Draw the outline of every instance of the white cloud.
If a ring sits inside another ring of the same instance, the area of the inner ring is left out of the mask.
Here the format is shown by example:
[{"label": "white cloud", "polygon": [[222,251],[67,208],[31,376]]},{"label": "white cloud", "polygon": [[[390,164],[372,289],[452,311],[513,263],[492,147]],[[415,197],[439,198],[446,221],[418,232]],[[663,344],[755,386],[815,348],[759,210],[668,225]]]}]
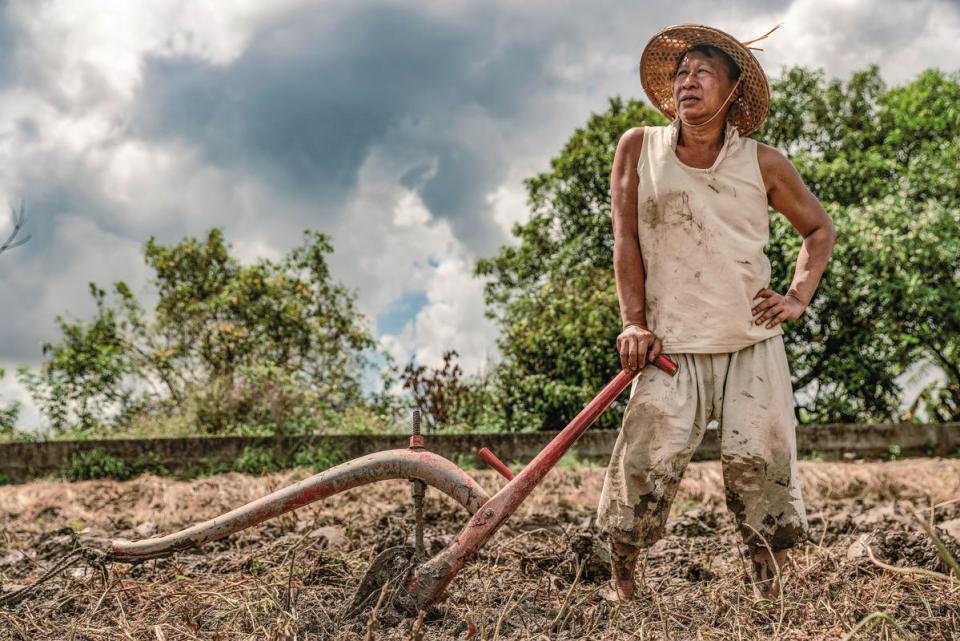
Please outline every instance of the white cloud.
[{"label": "white cloud", "polygon": [[748,20],[737,30],[736,35],[745,39],[762,34],[779,21],[784,25],[765,40],[754,45],[765,50],[756,55],[770,75],[778,72],[781,66],[799,64],[824,69],[830,77],[844,78],[872,63],[877,63],[885,80],[893,85],[908,81],[925,68],[957,69],[960,52],[960,4],[943,0],[917,0],[913,2],[879,2],[867,0],[848,0],[841,2],[829,2],[822,0],[795,0],[785,12],[760,16]]},{"label": "white cloud", "polygon": [[500,185],[495,192],[488,194],[487,201],[492,206],[494,219],[507,234],[514,224],[525,222],[529,217],[530,213],[526,203],[526,191],[513,186]]},{"label": "white cloud", "polygon": [[190,56],[218,65],[228,64],[239,56],[256,30],[272,17],[304,4],[304,0],[274,0],[267,2],[252,0],[144,0],[111,4],[108,8],[96,0],[59,0],[40,3],[29,0],[9,3],[8,18],[18,25],[31,44],[30,52],[23,52],[36,69],[42,69],[50,88],[66,98],[81,99],[87,97],[92,83],[113,93],[118,98],[130,98],[140,82],[143,61],[146,56]]},{"label": "white cloud", "polygon": [[399,185],[399,177],[411,168],[399,159],[375,151],[364,161],[358,183],[360,187],[349,212],[333,232],[335,252],[331,259],[331,269],[343,280],[357,286],[359,309],[369,319],[373,319],[406,292],[421,291],[426,293],[427,302],[398,334],[380,336],[381,343],[401,365],[414,356],[420,364],[439,365],[444,350],[457,348],[464,371],[473,371],[494,353],[495,328],[483,315],[482,285],[472,274],[473,257],[467,247],[455,237],[448,222],[431,216],[416,193]]},{"label": "white cloud", "polygon": [[430,212],[424,205],[422,200],[416,192],[411,191],[401,196],[394,210],[393,224],[399,227],[405,227],[422,225],[430,221]]}]

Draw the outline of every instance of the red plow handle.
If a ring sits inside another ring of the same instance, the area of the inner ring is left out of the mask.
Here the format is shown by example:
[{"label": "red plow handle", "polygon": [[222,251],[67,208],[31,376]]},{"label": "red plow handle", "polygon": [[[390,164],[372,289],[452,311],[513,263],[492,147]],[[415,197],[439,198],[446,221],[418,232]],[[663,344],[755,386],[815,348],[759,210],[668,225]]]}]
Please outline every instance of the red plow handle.
[{"label": "red plow handle", "polygon": [[661,354],[651,363],[656,366],[671,376],[675,375],[679,368],[679,365],[674,362],[664,354]]},{"label": "red plow handle", "polygon": [[[502,476],[509,481],[514,478],[514,474],[489,448],[483,447],[478,452],[478,458],[496,470]],[[671,375],[675,375],[679,368],[677,364],[663,354],[661,354],[651,363]]]},{"label": "red plow handle", "polygon": [[[420,608],[436,601],[444,592],[445,588],[466,563],[516,509],[560,458],[609,406],[637,375],[638,370],[622,369],[546,447],[499,491],[480,507],[457,537],[441,552],[418,567],[405,586]],[[674,376],[680,367],[663,355],[653,364]],[[488,454],[480,454],[482,458],[503,473],[500,467],[507,468],[487,449]]]},{"label": "red plow handle", "polygon": [[504,477],[508,480],[511,480],[515,477],[511,470],[489,449],[485,447],[479,450],[478,457],[483,461],[492,467]]}]

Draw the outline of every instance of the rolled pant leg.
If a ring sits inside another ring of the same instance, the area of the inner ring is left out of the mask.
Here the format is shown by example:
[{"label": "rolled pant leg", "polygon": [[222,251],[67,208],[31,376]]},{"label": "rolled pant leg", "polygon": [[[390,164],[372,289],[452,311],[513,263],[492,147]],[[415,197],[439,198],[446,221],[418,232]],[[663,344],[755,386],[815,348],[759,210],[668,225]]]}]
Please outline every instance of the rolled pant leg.
[{"label": "rolled pant leg", "polygon": [[782,336],[778,335],[732,353],[725,379],[721,420],[721,458],[727,505],[734,515],[744,542],[755,549],[764,546],[752,528],[761,533],[774,551],[800,545],[809,538],[809,530],[797,467],[794,401],[789,369]]},{"label": "rolled pant leg", "polygon": [[679,363],[679,371],[674,377],[652,366],[645,366],[634,380],[631,395],[606,473],[598,507],[597,526],[615,540],[647,548],[662,537],[668,514],[686,465],[703,437],[708,420],[711,397],[708,355],[674,354],[672,358]]}]

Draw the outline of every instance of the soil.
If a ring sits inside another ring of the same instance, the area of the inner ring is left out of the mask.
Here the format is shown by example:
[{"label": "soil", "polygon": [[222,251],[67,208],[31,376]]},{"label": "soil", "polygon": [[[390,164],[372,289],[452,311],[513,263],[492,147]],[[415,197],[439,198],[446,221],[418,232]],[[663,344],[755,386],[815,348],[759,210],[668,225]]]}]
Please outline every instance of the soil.
[{"label": "soil", "polygon": [[[792,552],[784,570],[784,597],[776,600],[757,600],[745,581],[748,562],[724,501],[719,462],[690,463],[675,499],[665,536],[640,556],[637,601],[619,605],[604,601],[598,593],[611,574],[606,544],[593,525],[604,468],[587,467],[555,469],[450,585],[446,599],[418,618],[395,606],[390,591],[371,617],[379,589],[357,616],[344,616],[371,561],[386,550],[391,572],[411,556],[400,547],[414,545],[413,509],[408,481],[387,482],[341,494],[192,551],[134,565],[111,563],[101,567],[89,557],[58,573],[17,604],[0,605],[0,640],[87,639],[301,639],[755,639],[840,639],[861,624],[853,638],[960,639],[960,580],[945,578],[951,569],[906,506],[913,506],[931,524],[955,559],[960,559],[960,543],[950,534],[960,516],[960,460],[919,459],[886,463],[800,463],[811,541]],[[126,482],[40,482],[0,488],[0,595],[27,586],[83,542],[115,537],[135,539],[170,532],[222,513],[308,475],[303,471],[259,477],[230,474],[191,481],[146,476]],[[437,553],[467,523],[465,510],[434,490],[428,490],[425,504],[426,552]],[[493,472],[470,473],[492,494],[503,483]]]}]

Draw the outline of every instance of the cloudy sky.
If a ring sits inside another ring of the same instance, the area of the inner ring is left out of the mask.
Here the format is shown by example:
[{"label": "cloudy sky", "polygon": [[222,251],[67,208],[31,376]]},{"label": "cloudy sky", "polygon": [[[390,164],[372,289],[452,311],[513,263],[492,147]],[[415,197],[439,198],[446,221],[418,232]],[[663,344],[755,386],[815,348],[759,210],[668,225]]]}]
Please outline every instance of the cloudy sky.
[{"label": "cloudy sky", "polygon": [[[16,364],[38,365],[41,340],[55,338],[53,317],[64,312],[83,318],[92,311],[86,284],[124,279],[147,298],[142,244],[151,234],[167,244],[221,225],[241,258],[280,257],[298,242],[305,227],[332,234],[336,251],[331,258],[334,276],[356,292],[359,306],[385,347],[400,360],[436,364],[444,349],[457,348],[468,372],[496,360],[496,330],[483,315],[482,284],[471,276],[472,262],[510,241],[510,225],[528,216],[522,179],[545,169],[574,129],[605,108],[609,96],[642,97],[636,64],[646,39],[665,25],[686,22],[708,23],[748,40],[782,22],[757,55],[772,76],[791,63],[818,67],[839,78],[874,61],[891,85],[908,80],[928,65],[954,70],[960,60],[960,2],[918,0],[677,2],[522,0],[315,1],[281,0],[143,0],[127,2],[0,0],[0,207],[26,200],[31,242],[0,257],[0,366],[8,370],[0,385],[0,398],[28,400],[11,375]],[[36,422],[36,413],[27,402],[24,423]],[[0,235],[6,236],[11,222],[0,215]]]}]

